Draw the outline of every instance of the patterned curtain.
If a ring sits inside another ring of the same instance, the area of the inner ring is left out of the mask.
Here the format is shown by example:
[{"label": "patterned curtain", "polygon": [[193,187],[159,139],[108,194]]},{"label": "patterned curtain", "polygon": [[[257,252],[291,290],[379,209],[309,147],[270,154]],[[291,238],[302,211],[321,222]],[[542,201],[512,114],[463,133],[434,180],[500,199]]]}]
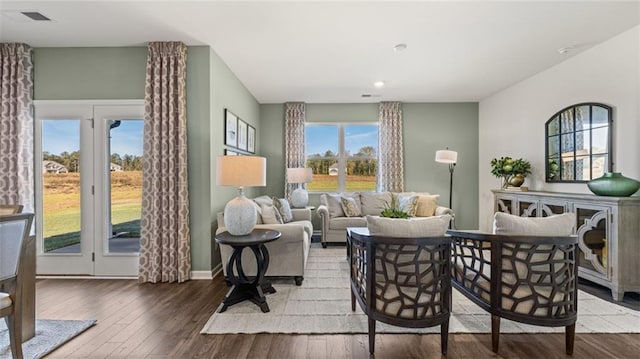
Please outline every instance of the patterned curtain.
[{"label": "patterned curtain", "polygon": [[290,199],[290,194],[297,186],[297,184],[288,184],[286,181],[286,169],[289,168],[305,167],[305,103],[285,103],[285,177],[285,198]]},{"label": "patterned curtain", "polygon": [[144,151],[143,168],[143,188],[141,230],[141,246],[139,276],[139,282],[183,282],[190,279],[191,268],[187,163],[187,138],[185,84],[186,72],[186,46],[180,42],[151,42],[148,46],[145,93]]},{"label": "patterned curtain", "polygon": [[379,192],[389,191],[396,192],[400,192],[404,191],[403,163],[403,144],[401,102],[381,102],[379,106],[379,142],[378,179],[377,188]]},{"label": "patterned curtain", "polygon": [[32,51],[28,45],[16,43],[1,43],[0,48],[0,100],[1,104],[0,125],[0,204],[20,204],[24,206],[23,212],[34,212],[34,146],[33,83],[33,74]]}]

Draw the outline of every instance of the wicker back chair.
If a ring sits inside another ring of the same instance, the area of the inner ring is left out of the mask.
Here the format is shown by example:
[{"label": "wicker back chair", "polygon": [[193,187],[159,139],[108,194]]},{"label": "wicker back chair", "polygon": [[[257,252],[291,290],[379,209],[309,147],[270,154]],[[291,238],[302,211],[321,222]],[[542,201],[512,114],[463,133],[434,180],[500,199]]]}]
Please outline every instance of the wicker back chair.
[{"label": "wicker back chair", "polygon": [[356,300],[368,318],[369,350],[373,355],[375,346],[376,320],[395,326],[418,328],[441,325],[441,350],[443,355],[447,353],[448,329],[451,306],[450,253],[451,237],[401,238],[369,236],[367,228],[349,228],[347,232],[348,252],[350,267],[351,293],[352,310],[355,311]]},{"label": "wicker back chair", "polygon": [[576,236],[557,237],[497,235],[451,230],[447,232],[453,237],[451,277],[453,286],[473,302],[491,314],[492,318],[492,350],[498,352],[500,327],[500,317],[528,324],[554,327],[565,326],[565,353],[572,355],[575,332],[575,324],[577,317],[578,271],[578,251]]}]

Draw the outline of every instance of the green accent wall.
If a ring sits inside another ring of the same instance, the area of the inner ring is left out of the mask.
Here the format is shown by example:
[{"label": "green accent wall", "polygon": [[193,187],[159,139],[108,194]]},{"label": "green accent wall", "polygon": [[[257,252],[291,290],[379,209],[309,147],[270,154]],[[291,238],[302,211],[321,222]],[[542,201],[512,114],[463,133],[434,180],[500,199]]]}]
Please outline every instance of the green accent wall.
[{"label": "green accent wall", "polygon": [[209,134],[210,128],[211,91],[210,86],[210,48],[206,45],[196,47],[188,47],[187,54],[187,76],[186,81],[187,103],[187,127],[189,198],[192,271],[206,271],[211,269],[211,258],[209,251],[211,240],[211,216],[209,211],[210,205],[211,188],[209,175],[211,166],[208,153],[211,145]]},{"label": "green accent wall", "polygon": [[[218,156],[224,155],[224,110],[228,109],[244,121],[256,128],[256,136],[258,137],[261,131],[260,118],[260,108],[258,103],[252,95],[218,55],[210,48],[211,64],[211,110],[209,135],[211,143],[210,150],[210,159],[211,167],[210,174],[211,198],[210,202],[211,224],[211,232],[214,233],[217,228],[217,213],[222,212],[226,203],[237,195],[237,189],[232,187],[222,187],[216,185],[216,161]],[[221,264],[219,246],[210,244],[209,248],[211,255],[211,268],[216,268]],[[248,198],[258,196],[263,188],[245,188],[245,193]],[[256,139],[256,155],[262,155],[260,138]]]},{"label": "green accent wall", "polygon": [[[449,206],[449,171],[447,165],[436,163],[434,159],[436,150],[448,147],[459,152],[459,160],[454,172],[453,208],[456,213],[456,227],[460,229],[476,229],[478,225],[478,166],[477,162],[478,140],[478,103],[405,103],[402,105],[404,126],[403,131],[405,147],[404,158],[405,180],[405,190],[412,191],[428,192],[441,195],[439,204]],[[268,183],[264,193],[269,195],[284,196],[284,104],[268,104],[260,106],[260,117],[263,130],[259,134],[259,138],[262,143],[261,152],[267,159],[268,168],[267,177]],[[377,122],[379,105],[373,104],[306,104],[306,122]],[[319,202],[319,193],[310,193],[310,205],[318,206]],[[314,216],[314,229],[320,230],[319,218]]]},{"label": "green accent wall", "polygon": [[124,47],[114,48],[106,47],[104,48],[37,48],[33,49],[34,73],[34,99],[39,100],[126,99],[144,99],[147,47]]}]

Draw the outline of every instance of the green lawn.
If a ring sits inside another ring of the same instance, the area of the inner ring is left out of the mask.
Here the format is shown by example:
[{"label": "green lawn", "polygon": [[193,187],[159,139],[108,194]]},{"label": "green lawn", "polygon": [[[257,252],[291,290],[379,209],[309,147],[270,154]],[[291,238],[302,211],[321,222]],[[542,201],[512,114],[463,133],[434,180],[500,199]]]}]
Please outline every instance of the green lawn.
[{"label": "green lawn", "polygon": [[[44,248],[45,252],[80,243],[80,211],[78,207],[76,210],[70,209],[49,213],[44,217],[46,231],[44,234]],[[128,232],[127,236],[136,237],[140,237],[140,228],[141,204],[121,204],[112,206],[112,231],[115,233]]]},{"label": "green lawn", "polygon": [[[328,192],[333,192],[337,191],[338,185],[338,179],[336,176],[320,175],[314,175],[313,181],[307,184],[307,191]],[[376,191],[376,178],[373,176],[353,176],[347,176],[346,191]]]}]

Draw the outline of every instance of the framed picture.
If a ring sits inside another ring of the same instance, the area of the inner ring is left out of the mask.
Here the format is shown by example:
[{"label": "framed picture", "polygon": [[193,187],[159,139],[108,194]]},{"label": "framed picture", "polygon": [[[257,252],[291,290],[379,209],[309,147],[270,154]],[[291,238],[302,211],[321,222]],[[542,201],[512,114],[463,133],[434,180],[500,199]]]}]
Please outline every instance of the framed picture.
[{"label": "framed picture", "polygon": [[240,153],[229,149],[225,149],[225,156],[238,156],[242,154]]},{"label": "framed picture", "polygon": [[237,145],[237,147],[242,150],[246,151],[247,149],[247,125],[243,120],[239,119],[238,118],[237,135],[238,140]]},{"label": "framed picture", "polygon": [[256,135],[254,126],[248,125],[247,145],[247,146],[247,151],[251,153],[255,153],[255,141],[256,141],[255,137]]},{"label": "framed picture", "polygon": [[225,109],[225,145],[236,147],[238,147],[238,120],[237,116],[227,109]]}]

